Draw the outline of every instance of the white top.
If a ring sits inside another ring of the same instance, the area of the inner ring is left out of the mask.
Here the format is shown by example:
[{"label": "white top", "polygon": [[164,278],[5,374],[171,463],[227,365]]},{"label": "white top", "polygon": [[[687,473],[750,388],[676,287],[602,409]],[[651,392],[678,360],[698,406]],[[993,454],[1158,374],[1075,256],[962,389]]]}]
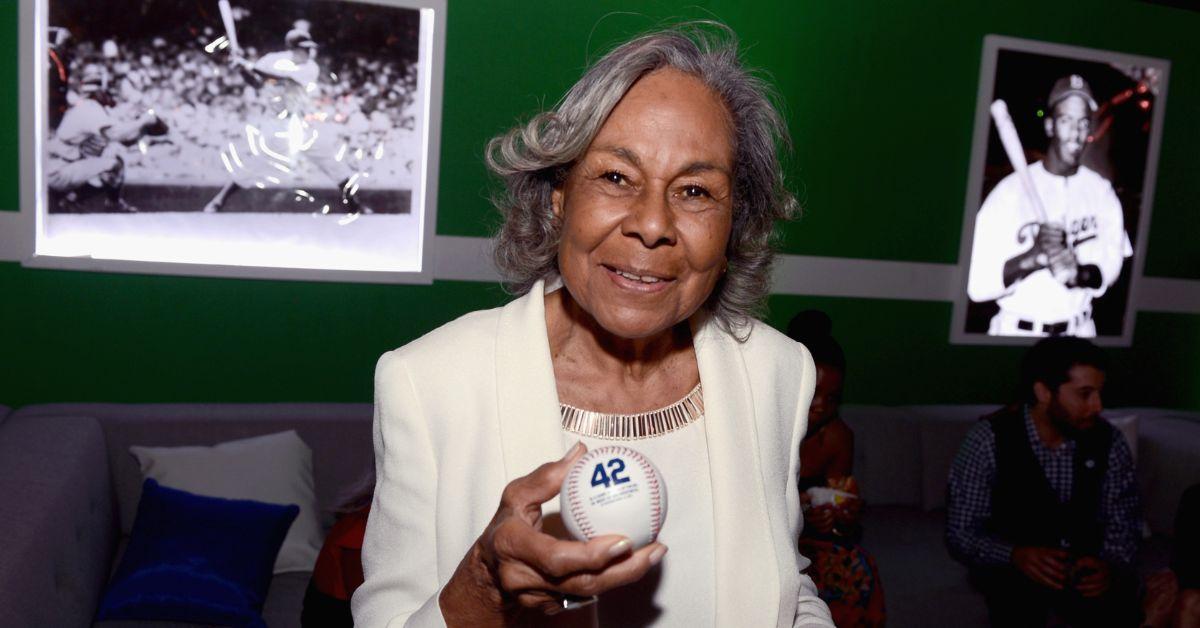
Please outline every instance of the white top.
[{"label": "white top", "polygon": [[595,606],[592,623],[581,618],[564,618],[566,625],[591,625],[635,628],[642,626],[685,626],[689,628],[705,628],[714,625],[714,542],[712,496],[705,429],[702,416],[682,428],[652,437],[630,440],[603,439],[563,431],[564,451],[581,439],[589,450],[608,445],[619,445],[637,450],[650,460],[662,474],[667,486],[668,504],[667,516],[658,538],[669,550],[662,562],[635,585],[615,589],[604,594]]}]

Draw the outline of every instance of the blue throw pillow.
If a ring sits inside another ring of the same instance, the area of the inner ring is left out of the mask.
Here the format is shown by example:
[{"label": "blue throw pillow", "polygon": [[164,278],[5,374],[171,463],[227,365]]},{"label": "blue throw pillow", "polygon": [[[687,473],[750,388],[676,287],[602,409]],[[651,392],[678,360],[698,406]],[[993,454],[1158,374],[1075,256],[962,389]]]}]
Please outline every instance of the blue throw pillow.
[{"label": "blue throw pillow", "polygon": [[96,620],[135,619],[156,619],[235,626],[265,627],[260,613],[272,575],[274,561],[289,528],[299,512],[299,507],[202,496],[159,485],[154,479],[146,479],[128,547],[100,605]]}]

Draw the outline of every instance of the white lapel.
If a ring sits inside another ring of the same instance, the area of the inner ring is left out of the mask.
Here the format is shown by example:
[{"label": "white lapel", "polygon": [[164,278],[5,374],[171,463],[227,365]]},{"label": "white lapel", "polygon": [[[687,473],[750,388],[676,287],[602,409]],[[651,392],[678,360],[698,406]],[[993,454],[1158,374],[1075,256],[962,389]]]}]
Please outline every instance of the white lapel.
[{"label": "white lapel", "polygon": [[542,464],[559,459],[564,453],[557,394],[545,322],[544,301],[544,281],[538,281],[526,295],[502,308],[497,334],[497,407],[506,483],[529,473]]},{"label": "white lapel", "polygon": [[693,335],[700,376],[704,391],[705,421],[714,514],[716,609],[715,624],[719,626],[776,626],[780,605],[780,585],[765,496],[756,420],[749,379],[741,350],[736,340],[719,329],[715,321],[705,315],[693,319]]}]

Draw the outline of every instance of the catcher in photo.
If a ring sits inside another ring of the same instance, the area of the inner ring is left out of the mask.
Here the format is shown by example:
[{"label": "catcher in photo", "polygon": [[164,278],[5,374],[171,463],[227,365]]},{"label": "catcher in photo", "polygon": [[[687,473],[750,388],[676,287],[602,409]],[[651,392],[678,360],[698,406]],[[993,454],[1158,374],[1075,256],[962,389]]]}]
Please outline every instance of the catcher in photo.
[{"label": "catcher in photo", "polygon": [[111,111],[115,103],[110,86],[108,71],[101,65],[85,66],[79,85],[79,97],[66,111],[52,138],[47,143],[47,185],[51,192],[51,206],[61,212],[78,211],[78,203],[87,196],[103,194],[103,211],[132,213],[138,210],[122,198],[125,168],[122,152],[145,136],[161,136],[169,133],[168,125],[150,109],[129,122],[115,119]]}]

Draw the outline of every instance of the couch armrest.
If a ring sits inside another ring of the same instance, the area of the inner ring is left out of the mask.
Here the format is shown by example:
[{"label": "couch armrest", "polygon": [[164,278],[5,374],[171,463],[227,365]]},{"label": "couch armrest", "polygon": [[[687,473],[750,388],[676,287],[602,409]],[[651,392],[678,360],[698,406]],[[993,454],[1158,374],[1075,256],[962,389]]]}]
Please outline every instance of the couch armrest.
[{"label": "couch armrest", "polygon": [[13,417],[0,426],[0,505],[0,582],[0,625],[27,626],[90,626],[109,573],[117,538],[116,510],[103,432],[96,419],[75,417]]}]

